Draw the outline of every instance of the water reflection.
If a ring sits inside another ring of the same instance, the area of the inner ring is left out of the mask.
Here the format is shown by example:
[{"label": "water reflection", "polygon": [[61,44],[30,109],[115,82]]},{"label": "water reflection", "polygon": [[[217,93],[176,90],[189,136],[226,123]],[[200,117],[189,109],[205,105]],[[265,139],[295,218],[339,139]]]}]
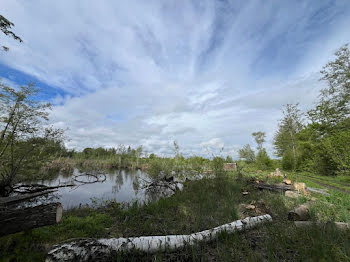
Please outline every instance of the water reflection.
[{"label": "water reflection", "polygon": [[[131,202],[135,200],[142,202],[155,201],[161,196],[165,196],[163,189],[155,190],[145,190],[144,185],[145,181],[151,181],[148,175],[140,170],[111,170],[105,173],[106,177],[106,181],[89,184],[85,184],[71,188],[58,188],[58,194],[60,197],[60,201],[65,209],[81,205],[90,204],[92,203],[91,199],[94,198],[106,200],[114,200],[118,202]],[[47,185],[52,186],[65,183],[73,183],[72,176],[60,175],[59,175],[53,179],[42,182]],[[73,176],[82,174],[78,169],[74,169]]]}]

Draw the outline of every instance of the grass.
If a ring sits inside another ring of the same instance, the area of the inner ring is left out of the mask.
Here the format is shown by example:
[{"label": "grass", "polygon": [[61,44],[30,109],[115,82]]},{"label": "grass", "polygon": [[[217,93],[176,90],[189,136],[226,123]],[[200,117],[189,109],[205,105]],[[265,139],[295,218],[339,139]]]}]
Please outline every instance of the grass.
[{"label": "grass", "polygon": [[[168,198],[142,206],[137,203],[129,204],[122,204],[114,202],[102,202],[92,207],[72,209],[65,213],[63,220],[59,225],[40,228],[28,232],[20,233],[0,238],[0,261],[44,261],[46,251],[54,244],[71,238],[90,237],[123,237],[147,235],[188,234],[213,227],[245,217],[268,213],[273,216],[273,223],[258,228],[250,231],[232,234],[221,233],[214,241],[207,243],[200,243],[196,246],[186,248],[172,252],[149,254],[139,252],[127,253],[118,253],[113,261],[271,261],[350,261],[350,232],[337,231],[331,224],[324,227],[313,227],[305,230],[296,228],[293,223],[287,220],[287,212],[298,204],[308,201],[305,197],[297,199],[289,199],[280,194],[256,190],[245,180],[238,182],[233,175],[224,178],[211,180],[205,179],[198,181],[186,182],[183,190]],[[313,220],[350,222],[350,197],[345,193],[330,191],[331,197],[319,196],[311,210]],[[256,205],[256,210],[246,210],[239,207],[241,203]],[[242,196],[242,191],[249,191],[247,196]]]}]

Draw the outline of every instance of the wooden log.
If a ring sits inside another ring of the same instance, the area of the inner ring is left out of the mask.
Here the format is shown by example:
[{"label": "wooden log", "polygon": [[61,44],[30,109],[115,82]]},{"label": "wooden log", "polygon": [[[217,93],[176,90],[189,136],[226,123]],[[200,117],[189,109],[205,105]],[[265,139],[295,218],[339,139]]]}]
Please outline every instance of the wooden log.
[{"label": "wooden log", "polygon": [[18,203],[26,201],[30,199],[37,198],[35,197],[46,195],[55,192],[54,190],[49,190],[47,191],[39,192],[28,194],[24,194],[8,197],[1,197],[0,200],[0,206],[6,206],[18,204]]},{"label": "wooden log", "polygon": [[288,219],[294,221],[305,221],[309,219],[310,217],[309,209],[310,205],[310,203],[306,203],[304,204],[303,204],[290,211],[289,211],[288,215]]},{"label": "wooden log", "polygon": [[254,184],[255,188],[256,186],[257,188],[262,190],[263,189],[273,191],[280,191],[278,192],[282,191],[293,190],[292,186],[290,185],[281,185],[265,184],[260,183],[258,184]]},{"label": "wooden log", "polygon": [[174,250],[185,246],[186,245],[193,245],[200,241],[209,241],[215,237],[220,232],[225,231],[229,233],[245,230],[255,227],[259,224],[272,221],[271,215],[266,214],[258,217],[248,217],[242,220],[238,220],[231,223],[226,224],[207,230],[187,235],[146,236],[127,238],[95,239],[83,239],[70,242],[55,246],[48,254],[45,262],[70,261],[111,261],[111,256],[113,256],[119,251],[129,251],[138,250],[151,253],[161,250]]},{"label": "wooden log", "polygon": [[318,222],[310,221],[296,221],[294,222],[296,226],[296,227],[301,228],[308,228],[313,226],[314,225],[318,226],[322,226],[330,224],[334,224],[335,227],[341,230],[345,230],[350,229],[350,223],[339,222],[335,222],[323,223],[316,221]]},{"label": "wooden log", "polygon": [[22,231],[44,226],[51,225],[55,224],[60,222],[62,217],[62,205],[59,203],[50,203],[52,204],[43,205],[32,207],[17,209],[9,208],[5,208],[1,210],[0,217],[0,236],[2,236]]},{"label": "wooden log", "polygon": [[330,194],[326,192],[326,189],[319,189],[315,188],[307,187],[307,191],[314,193],[318,193],[326,196],[330,196]]}]

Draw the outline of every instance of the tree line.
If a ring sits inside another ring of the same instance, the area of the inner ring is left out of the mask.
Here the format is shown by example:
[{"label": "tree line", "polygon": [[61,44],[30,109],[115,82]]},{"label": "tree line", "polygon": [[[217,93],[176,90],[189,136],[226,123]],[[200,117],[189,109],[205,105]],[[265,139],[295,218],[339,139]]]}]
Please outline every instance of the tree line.
[{"label": "tree line", "polygon": [[[308,171],[323,175],[350,175],[350,120],[349,116],[350,110],[350,52],[348,45],[344,45],[335,52],[335,59],[327,63],[320,72],[322,76],[320,80],[326,82],[326,87],[320,91],[318,100],[314,108],[306,112],[301,111],[298,104],[286,104],[282,110],[284,116],[278,123],[277,131],[274,136],[274,143],[275,155],[281,158],[281,165],[284,170],[303,171]],[[248,145],[239,150],[240,157],[250,163],[256,163],[260,166],[264,167],[269,164],[268,157],[262,145],[266,134],[262,132],[255,132],[253,135],[257,143],[258,154],[256,155],[253,149]]]}]

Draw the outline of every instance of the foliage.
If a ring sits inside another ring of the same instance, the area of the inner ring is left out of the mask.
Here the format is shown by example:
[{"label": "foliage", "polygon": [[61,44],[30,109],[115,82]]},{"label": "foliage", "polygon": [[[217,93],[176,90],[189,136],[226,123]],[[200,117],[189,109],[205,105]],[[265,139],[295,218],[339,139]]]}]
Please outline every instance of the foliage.
[{"label": "foliage", "polygon": [[224,159],[220,157],[215,157],[211,162],[211,168],[215,177],[223,177],[225,173],[224,168]]},{"label": "foliage", "polygon": [[285,170],[295,170],[295,165],[296,167],[295,159],[292,150],[287,150],[289,151],[284,152],[282,160],[282,168]]},{"label": "foliage", "polygon": [[300,110],[298,108],[298,104],[294,105],[288,103],[283,111],[284,118],[279,121],[278,129],[274,137],[274,144],[277,156],[281,157],[287,161],[289,168],[294,170],[296,169],[297,159],[298,158],[297,153],[298,150],[297,135],[302,129],[303,127]]},{"label": "foliage", "polygon": [[252,135],[254,138],[257,144],[257,149],[260,150],[262,149],[262,146],[265,141],[266,134],[264,133],[266,132],[257,131],[259,132],[253,132]]},{"label": "foliage", "polygon": [[254,162],[256,160],[255,158],[255,154],[253,150],[253,148],[252,150],[249,144],[248,144],[246,145],[241,149],[239,149],[239,155],[241,159],[245,159],[248,163]]},{"label": "foliage", "polygon": [[315,109],[309,111],[308,113],[312,122],[319,124],[318,128],[322,133],[330,131],[330,129],[348,118],[350,114],[350,50],[348,49],[348,45],[345,45],[335,52],[336,60],[328,62],[321,72],[323,76],[321,79],[327,83],[327,87],[322,90],[321,93],[320,99]]},{"label": "foliage", "polygon": [[319,99],[315,108],[307,112],[308,120],[308,124],[304,126],[302,122],[302,115],[297,105],[287,105],[283,111],[284,115],[283,119],[279,123],[278,130],[274,138],[274,143],[277,156],[282,157],[282,164],[284,169],[289,170],[304,170],[313,171],[319,174],[331,176],[340,175],[350,175],[350,109],[350,51],[346,45],[335,52],[335,59],[326,64],[321,72],[322,76],[321,80],[328,85],[321,91]]},{"label": "foliage", "polygon": [[272,168],[273,168],[273,164],[265,149],[263,147],[258,153],[256,159],[256,164],[259,169],[264,170],[268,170]]},{"label": "foliage", "polygon": [[36,96],[39,91],[33,85],[23,86],[17,89],[9,87],[0,83],[0,180],[0,195],[6,195],[11,192],[13,184],[24,180],[37,172],[39,167],[45,163],[51,157],[57,157],[60,152],[64,151],[64,147],[62,142],[63,136],[63,131],[44,124],[48,119],[48,111],[50,108],[50,104],[44,104],[37,100]]},{"label": "foliage", "polygon": [[[1,14],[0,16],[0,30],[6,35],[11,37],[16,40],[20,42],[22,42],[22,39],[10,30],[15,25],[3,16]],[[4,51],[8,51],[9,49],[8,47],[4,46],[2,46],[2,47]]]}]

